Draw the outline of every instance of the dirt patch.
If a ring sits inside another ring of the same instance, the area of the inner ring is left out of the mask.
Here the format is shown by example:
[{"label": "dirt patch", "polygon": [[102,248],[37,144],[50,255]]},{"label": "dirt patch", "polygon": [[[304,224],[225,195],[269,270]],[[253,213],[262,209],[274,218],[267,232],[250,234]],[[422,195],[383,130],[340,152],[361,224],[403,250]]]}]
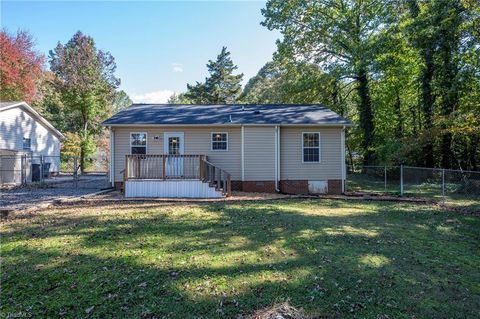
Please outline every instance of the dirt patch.
[{"label": "dirt patch", "polygon": [[303,309],[297,309],[289,304],[288,302],[284,302],[286,303],[277,304],[267,308],[255,311],[251,316],[244,317],[247,319],[321,319],[332,318],[327,316],[318,317],[312,317],[308,316],[304,313]]}]

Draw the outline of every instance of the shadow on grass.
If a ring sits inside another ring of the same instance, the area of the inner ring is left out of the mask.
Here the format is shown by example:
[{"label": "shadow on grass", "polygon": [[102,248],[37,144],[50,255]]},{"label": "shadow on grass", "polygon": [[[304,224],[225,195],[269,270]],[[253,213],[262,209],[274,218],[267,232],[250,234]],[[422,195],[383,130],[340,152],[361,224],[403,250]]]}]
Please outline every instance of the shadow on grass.
[{"label": "shadow on grass", "polygon": [[272,203],[262,203],[182,205],[131,205],[117,208],[99,207],[103,212],[96,214],[76,214],[65,208],[49,218],[40,217],[27,224],[10,224],[4,233],[1,310],[4,314],[23,312],[42,317],[99,317],[233,318],[285,300],[313,315],[337,317],[412,317],[461,318],[477,316],[480,308],[479,286],[478,219],[437,213],[426,208],[385,203],[371,203],[327,201],[281,201]]}]

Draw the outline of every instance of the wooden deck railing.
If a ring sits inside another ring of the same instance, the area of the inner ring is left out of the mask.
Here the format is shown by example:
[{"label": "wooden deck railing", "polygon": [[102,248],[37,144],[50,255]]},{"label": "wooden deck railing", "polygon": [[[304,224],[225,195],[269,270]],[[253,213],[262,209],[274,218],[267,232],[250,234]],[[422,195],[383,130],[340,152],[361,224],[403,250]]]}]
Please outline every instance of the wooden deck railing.
[{"label": "wooden deck railing", "polygon": [[160,154],[158,155],[152,154],[146,155],[126,155],[125,168],[125,180],[134,179],[200,179],[200,171],[201,159],[205,157],[202,155],[166,155]]},{"label": "wooden deck railing", "polygon": [[124,181],[135,179],[197,179],[207,183],[211,186],[222,192],[226,196],[231,196],[231,181],[230,174],[208,162],[205,155],[187,155],[141,154],[135,155],[126,155],[125,162],[124,177]]}]

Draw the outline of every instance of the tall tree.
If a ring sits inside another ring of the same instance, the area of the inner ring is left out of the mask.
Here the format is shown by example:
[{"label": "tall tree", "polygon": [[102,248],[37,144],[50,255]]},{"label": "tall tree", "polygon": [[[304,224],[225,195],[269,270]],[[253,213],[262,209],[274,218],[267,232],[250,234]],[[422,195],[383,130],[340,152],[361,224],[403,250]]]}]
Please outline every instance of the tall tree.
[{"label": "tall tree", "polygon": [[173,93],[169,98],[167,102],[167,103],[172,104],[192,104],[192,101],[185,96],[187,94],[184,92],[182,93]]},{"label": "tall tree", "polygon": [[113,114],[118,112],[126,108],[132,104],[133,102],[126,92],[122,90],[121,90],[114,92],[113,103],[112,102],[113,106],[112,112]]},{"label": "tall tree", "polygon": [[33,38],[27,31],[19,31],[15,34],[11,34],[3,29],[0,33],[0,100],[18,101],[23,100],[29,103],[33,101],[37,91],[37,85],[42,75],[44,60],[44,56],[35,51]]},{"label": "tall tree", "polygon": [[85,157],[92,154],[95,150],[95,136],[99,135],[101,131],[100,122],[106,118],[111,112],[115,91],[120,82],[114,75],[116,65],[113,56],[108,52],[97,50],[93,39],[79,31],[64,46],[59,42],[54,50],[50,51],[50,67],[55,77],[54,84],[60,95],[60,99],[70,118],[74,119],[68,129],[79,134],[81,139],[80,156],[80,167],[83,174],[85,166]]},{"label": "tall tree", "polygon": [[[459,61],[458,56],[460,48],[462,19],[464,9],[459,0],[436,0],[434,8],[439,17],[440,22],[438,26],[439,42],[439,55],[441,68],[439,70],[439,86],[441,94],[441,115],[447,120],[457,108],[458,110],[460,93],[459,84]],[[443,168],[451,168],[453,158],[452,145],[452,134],[447,131],[442,133],[441,149],[442,157],[441,161]],[[443,128],[446,128],[444,124]]]},{"label": "tall tree", "polygon": [[269,0],[262,12],[265,17],[263,24],[270,29],[278,29],[283,35],[283,40],[278,43],[280,55],[289,55],[295,59],[301,59],[317,63],[327,70],[333,69],[341,70],[341,78],[351,78],[356,84],[358,99],[358,111],[363,138],[364,162],[371,163],[373,159],[372,147],[374,139],[374,116],[370,90],[370,69],[373,58],[380,47],[379,39],[391,13],[391,1],[363,0],[343,0],[299,1]]},{"label": "tall tree", "polygon": [[209,60],[207,68],[210,75],[205,80],[203,83],[198,82],[194,85],[187,84],[187,91],[184,96],[187,99],[192,101],[192,103],[211,104],[220,104],[235,103],[241,93],[241,83],[243,76],[243,74],[234,75],[233,72],[239,68],[233,63],[233,62],[230,56],[231,54],[226,47],[222,47],[222,49],[215,61]]},{"label": "tall tree", "polygon": [[344,89],[345,85],[338,83],[337,79],[330,74],[323,72],[318,65],[312,63],[285,61],[272,61],[265,64],[254,77],[249,80],[245,86],[242,96],[241,101],[249,103],[321,103],[326,105],[340,114],[345,115],[346,107],[344,101],[346,93]]},{"label": "tall tree", "polygon": [[425,160],[423,164],[427,167],[433,167],[434,163],[433,130],[434,126],[435,98],[433,85],[435,70],[436,72],[435,57],[438,39],[436,32],[431,29],[436,27],[434,17],[426,5],[417,0],[406,0],[409,14],[409,18],[406,23],[406,27],[407,35],[411,42],[413,47],[418,50],[421,61],[421,68],[419,76],[419,80],[421,85],[421,97],[420,99],[424,130],[423,156]]}]

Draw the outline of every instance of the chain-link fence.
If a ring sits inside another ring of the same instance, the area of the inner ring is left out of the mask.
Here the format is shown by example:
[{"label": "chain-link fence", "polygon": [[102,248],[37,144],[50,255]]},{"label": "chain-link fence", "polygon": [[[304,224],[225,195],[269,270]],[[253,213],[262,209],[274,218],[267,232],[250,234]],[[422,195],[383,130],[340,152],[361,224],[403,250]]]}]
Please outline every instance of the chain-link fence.
[{"label": "chain-link fence", "polygon": [[427,168],[404,166],[367,166],[357,165],[355,166],[347,166],[347,172],[346,191],[358,193],[381,193],[385,194],[425,198],[429,198],[451,203],[477,207],[480,209],[480,172],[432,168]]},{"label": "chain-link fence", "polygon": [[28,166],[27,159],[26,155],[10,154],[12,155],[0,155],[0,186],[19,185],[28,183],[28,177],[30,176],[30,172],[27,168]]},{"label": "chain-link fence", "polygon": [[56,156],[33,156],[29,154],[16,154],[12,155],[0,155],[0,187],[6,187],[33,184],[46,184],[53,187],[93,188],[98,188],[100,184],[105,187],[108,185],[105,165],[97,165],[90,159],[86,159],[89,168],[93,167],[96,171],[83,174],[80,174],[80,160],[78,157]]}]

